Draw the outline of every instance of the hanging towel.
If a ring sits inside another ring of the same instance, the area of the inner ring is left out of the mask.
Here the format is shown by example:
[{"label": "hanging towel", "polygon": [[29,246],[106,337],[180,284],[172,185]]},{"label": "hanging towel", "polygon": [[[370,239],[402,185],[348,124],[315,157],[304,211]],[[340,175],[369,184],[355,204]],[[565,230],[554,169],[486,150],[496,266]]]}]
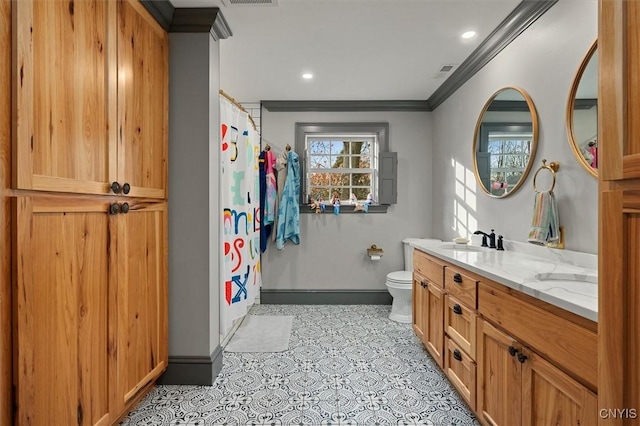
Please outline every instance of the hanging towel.
[{"label": "hanging towel", "polygon": [[278,250],[282,249],[287,239],[289,239],[295,244],[300,244],[300,238],[299,207],[300,183],[299,155],[292,151],[288,152],[288,167],[286,180],[283,192],[283,196],[278,208],[277,220],[278,224],[276,240],[276,246]]},{"label": "hanging towel", "polygon": [[275,221],[275,217],[277,213],[276,209],[277,189],[275,172],[274,167],[276,162],[276,158],[272,151],[270,150],[266,152],[266,160],[265,164],[266,170],[266,195],[264,225],[272,225]]},{"label": "hanging towel", "polygon": [[277,192],[275,208],[275,217],[274,224],[273,241],[276,241],[277,237],[278,222],[278,218],[277,214],[284,190],[287,175],[288,151],[283,151],[277,158],[274,166],[277,176],[277,183],[276,181]]},{"label": "hanging towel", "polygon": [[547,242],[556,241],[559,239],[559,221],[556,203],[553,192],[549,191],[542,191],[535,194],[534,206],[532,222],[527,241],[534,244],[542,245],[546,245]]}]

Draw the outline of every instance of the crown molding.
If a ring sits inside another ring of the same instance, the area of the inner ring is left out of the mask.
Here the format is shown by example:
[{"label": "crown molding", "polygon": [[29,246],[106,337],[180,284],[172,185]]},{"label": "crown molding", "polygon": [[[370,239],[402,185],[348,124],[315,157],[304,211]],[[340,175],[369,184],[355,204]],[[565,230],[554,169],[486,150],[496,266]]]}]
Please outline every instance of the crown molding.
[{"label": "crown molding", "polygon": [[344,112],[367,111],[430,111],[427,101],[415,100],[382,100],[360,101],[328,101],[322,100],[318,101],[284,100],[266,100],[261,102],[262,106],[272,112],[288,112],[292,111],[303,112]]},{"label": "crown molding", "polygon": [[427,101],[431,109],[435,109],[499,53],[534,22],[555,4],[559,0],[523,0],[518,5],[448,78],[430,97]]},{"label": "crown molding", "polygon": [[167,0],[141,0],[142,4],[154,17],[157,21],[167,32],[178,33],[202,33],[210,32],[215,41],[232,36],[232,32],[227,22],[219,8],[176,8]]}]

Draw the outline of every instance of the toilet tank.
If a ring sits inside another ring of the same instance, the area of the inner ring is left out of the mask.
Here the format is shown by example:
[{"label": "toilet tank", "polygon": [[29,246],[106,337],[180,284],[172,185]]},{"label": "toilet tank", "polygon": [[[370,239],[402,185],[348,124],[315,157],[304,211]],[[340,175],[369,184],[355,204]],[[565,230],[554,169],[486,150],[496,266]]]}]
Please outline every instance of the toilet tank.
[{"label": "toilet tank", "polygon": [[413,271],[413,252],[414,248],[412,244],[431,245],[435,245],[441,243],[442,241],[438,239],[430,239],[422,238],[424,239],[414,238],[406,238],[402,241],[404,248],[404,271]]}]

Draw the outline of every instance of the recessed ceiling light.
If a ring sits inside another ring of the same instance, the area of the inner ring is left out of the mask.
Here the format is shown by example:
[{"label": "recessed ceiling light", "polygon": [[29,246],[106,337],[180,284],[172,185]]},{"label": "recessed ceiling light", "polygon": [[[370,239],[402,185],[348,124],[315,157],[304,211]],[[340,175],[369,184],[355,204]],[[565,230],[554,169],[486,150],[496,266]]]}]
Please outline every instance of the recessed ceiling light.
[{"label": "recessed ceiling light", "polygon": [[464,39],[468,39],[472,38],[476,36],[476,32],[474,31],[468,31],[466,32],[465,32],[460,36]]},{"label": "recessed ceiling light", "polygon": [[313,78],[313,74],[309,73],[305,73],[302,75],[303,79],[307,79],[308,80]]}]

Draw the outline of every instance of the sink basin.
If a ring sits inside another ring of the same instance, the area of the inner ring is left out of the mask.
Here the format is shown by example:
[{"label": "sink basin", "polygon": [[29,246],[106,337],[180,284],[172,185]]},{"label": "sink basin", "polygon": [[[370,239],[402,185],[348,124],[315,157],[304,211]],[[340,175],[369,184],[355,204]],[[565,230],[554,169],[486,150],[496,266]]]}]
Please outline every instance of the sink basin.
[{"label": "sink basin", "polygon": [[454,251],[469,252],[481,252],[485,251],[485,249],[480,247],[467,245],[468,244],[443,244],[436,247],[439,247],[437,248]]},{"label": "sink basin", "polygon": [[596,284],[598,283],[598,279],[597,275],[574,273],[576,274],[568,273],[539,273],[534,276],[536,280],[543,281],[549,281],[553,280],[562,281],[566,281],[587,282]]}]

